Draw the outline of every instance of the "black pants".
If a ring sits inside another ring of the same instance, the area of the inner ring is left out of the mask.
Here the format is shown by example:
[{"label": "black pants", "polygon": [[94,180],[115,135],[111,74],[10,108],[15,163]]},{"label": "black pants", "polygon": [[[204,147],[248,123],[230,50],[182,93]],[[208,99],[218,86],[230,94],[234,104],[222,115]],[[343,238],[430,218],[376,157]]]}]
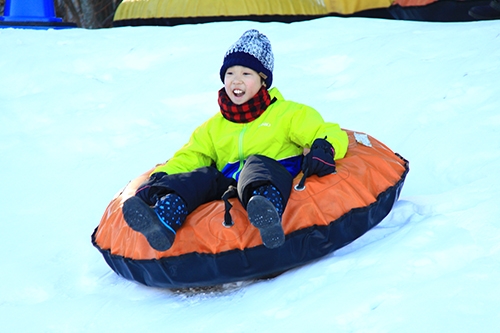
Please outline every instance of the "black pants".
[{"label": "black pants", "polygon": [[220,200],[222,196],[231,185],[237,187],[238,197],[244,208],[246,208],[248,202],[252,196],[252,192],[260,186],[271,184],[277,188],[283,197],[283,202],[285,207],[291,192],[293,179],[292,175],[278,162],[273,159],[260,155],[252,155],[247,160],[240,174],[238,182],[231,178],[226,177],[218,170],[214,167],[203,167],[187,173],[168,175],[167,174],[151,183],[150,186],[155,188],[158,198],[170,193],[176,193],[185,201],[189,214],[199,206],[205,203],[216,200]]}]

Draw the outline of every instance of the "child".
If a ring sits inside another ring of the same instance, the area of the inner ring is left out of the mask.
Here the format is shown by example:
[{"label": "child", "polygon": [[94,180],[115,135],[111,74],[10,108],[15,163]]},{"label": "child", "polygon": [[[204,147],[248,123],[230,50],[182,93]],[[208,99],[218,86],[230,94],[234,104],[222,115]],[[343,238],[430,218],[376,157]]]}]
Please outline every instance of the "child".
[{"label": "child", "polygon": [[[218,100],[221,110],[194,131],[189,141],[164,164],[157,167],[146,182],[139,187],[135,196],[125,201],[122,209],[125,221],[134,230],[143,234],[154,249],[164,251],[171,247],[177,231],[190,213],[202,204],[215,200],[220,200],[229,187],[236,186],[238,198],[247,212],[250,223],[259,229],[263,244],[269,248],[276,248],[282,245],[285,239],[281,219],[290,195],[293,179],[302,170],[307,177],[313,174],[323,176],[335,172],[335,160],[344,157],[348,144],[347,134],[336,124],[324,122],[320,114],[308,106],[285,100],[276,88],[268,90],[272,83],[274,59],[268,38],[256,30],[247,30],[226,53],[220,71],[220,77],[225,86],[219,92]],[[304,149],[310,149],[309,155],[303,156]]]}]

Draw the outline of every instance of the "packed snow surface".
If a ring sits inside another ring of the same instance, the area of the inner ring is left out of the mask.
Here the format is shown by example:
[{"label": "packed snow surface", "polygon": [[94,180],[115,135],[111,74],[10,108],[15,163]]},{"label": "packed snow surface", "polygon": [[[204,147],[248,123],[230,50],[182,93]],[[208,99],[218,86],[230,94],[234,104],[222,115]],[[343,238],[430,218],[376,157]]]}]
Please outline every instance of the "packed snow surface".
[{"label": "packed snow surface", "polygon": [[[1,224],[0,327],[2,332],[433,332],[499,332],[500,326],[500,29],[497,21],[461,23],[431,23],[358,18],[325,18],[299,23],[228,22],[170,27],[131,27],[97,30],[38,30],[0,29],[0,108]],[[387,218],[355,242],[315,262],[287,272],[275,278],[197,290],[163,290],[139,285],[115,275],[89,240],[110,200],[127,182],[167,159],[187,141],[193,129],[218,111],[217,90],[223,87],[218,74],[225,51],[249,28],[257,28],[270,38],[275,56],[274,86],[288,99],[314,106],[328,121],[337,122],[344,128],[368,133],[410,161],[410,171],[399,200]]]}]

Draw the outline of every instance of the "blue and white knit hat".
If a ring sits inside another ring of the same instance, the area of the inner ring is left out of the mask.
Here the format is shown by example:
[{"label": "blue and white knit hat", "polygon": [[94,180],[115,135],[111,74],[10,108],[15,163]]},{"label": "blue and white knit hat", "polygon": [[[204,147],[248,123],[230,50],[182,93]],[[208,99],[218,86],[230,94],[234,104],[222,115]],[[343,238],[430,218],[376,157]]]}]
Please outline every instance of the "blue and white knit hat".
[{"label": "blue and white knit hat", "polygon": [[244,66],[253,69],[264,79],[267,89],[271,86],[273,77],[272,73],[274,65],[274,59],[269,39],[265,35],[254,29],[252,29],[245,32],[238,40],[235,44],[233,44],[225,54],[223,64],[220,70],[220,76],[223,83],[224,81],[224,77],[228,68],[237,65]]}]

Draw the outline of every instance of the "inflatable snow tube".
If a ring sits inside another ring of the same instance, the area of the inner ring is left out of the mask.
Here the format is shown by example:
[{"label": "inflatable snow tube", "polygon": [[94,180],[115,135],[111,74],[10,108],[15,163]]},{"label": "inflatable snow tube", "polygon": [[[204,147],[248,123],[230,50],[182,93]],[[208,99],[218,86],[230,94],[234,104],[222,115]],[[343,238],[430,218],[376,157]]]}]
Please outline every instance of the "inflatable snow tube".
[{"label": "inflatable snow tube", "polygon": [[[130,182],[111,202],[105,211],[100,223],[92,235],[92,243],[99,250],[110,267],[120,276],[145,285],[164,288],[201,287],[272,276],[322,257],[350,243],[368,231],[386,217],[397,200],[409,169],[409,162],[375,139],[364,134],[347,131],[349,136],[349,147],[346,157],[337,161],[337,173],[322,177],[311,176],[307,179],[303,191],[293,189],[283,217],[283,226],[286,237],[284,246],[274,249],[268,249],[262,243],[259,232],[248,220],[244,209],[236,198],[230,200],[232,206],[231,215],[235,225],[228,227],[223,226],[225,208],[222,200],[210,202],[199,207],[189,215],[185,223],[178,232],[173,246],[168,251],[158,252],[151,248],[143,235],[132,230],[124,221],[121,209],[123,202],[135,193],[136,189],[149,175],[149,171]],[[298,175],[293,183],[298,184],[302,175]]]},{"label": "inflatable snow tube", "polygon": [[468,13],[474,7],[489,6],[490,2],[489,0],[484,1],[478,0],[451,0],[447,1],[431,0],[395,0],[390,8],[388,8],[388,11],[394,19],[403,20],[423,21],[432,22],[463,22],[474,21],[477,20]]},{"label": "inflatable snow tube", "polygon": [[274,21],[283,22],[291,22],[311,19],[327,15],[325,6],[316,0],[301,0],[297,1],[287,0],[248,0],[244,1],[224,0],[203,1],[199,0],[123,0],[116,10],[113,23],[114,27],[123,26],[156,25],[171,26],[182,24],[189,24],[221,21],[250,20],[264,22]]},{"label": "inflatable snow tube", "polygon": [[353,14],[388,8],[392,4],[392,0],[326,0],[322,1],[312,0],[248,0],[244,1],[224,0],[203,1],[199,0],[123,0],[117,8],[113,21],[113,27],[150,25],[171,26],[182,24],[191,24],[224,21],[249,20],[261,22],[269,22],[273,21],[289,23],[333,15],[348,16]]},{"label": "inflatable snow tube", "polygon": [[360,12],[376,9],[384,8],[388,8],[392,4],[393,0],[329,0],[324,0],[324,2],[327,12],[333,14],[348,15]]}]

